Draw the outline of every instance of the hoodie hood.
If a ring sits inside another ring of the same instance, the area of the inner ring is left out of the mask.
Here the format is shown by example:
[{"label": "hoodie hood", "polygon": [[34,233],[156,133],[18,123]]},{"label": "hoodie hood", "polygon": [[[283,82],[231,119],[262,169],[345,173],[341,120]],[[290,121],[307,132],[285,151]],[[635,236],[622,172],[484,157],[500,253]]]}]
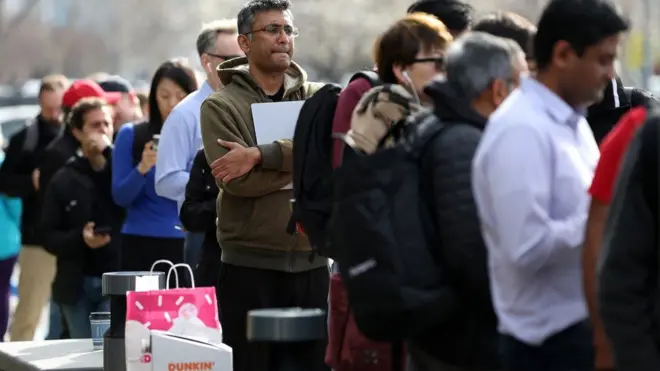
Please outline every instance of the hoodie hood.
[{"label": "hoodie hood", "polygon": [[[249,67],[247,57],[242,57],[229,60],[222,63],[217,67],[217,73],[223,85],[227,85],[233,82],[251,90],[263,92],[261,88],[253,78],[249,71]],[[284,98],[290,94],[299,90],[306,82],[307,76],[304,70],[298,65],[293,60],[285,73],[284,86],[285,91]]]},{"label": "hoodie hood", "polygon": [[465,122],[483,130],[488,119],[478,113],[471,107],[469,102],[460,95],[447,81],[444,77],[437,77],[424,88],[425,94],[430,97],[434,105],[434,114],[443,121],[448,122]]},{"label": "hoodie hood", "polygon": [[633,106],[620,79],[618,77],[611,80],[606,89],[603,95],[603,100],[588,107],[587,114],[587,120],[597,143],[600,144],[601,142],[612,129],[624,114]]},{"label": "hoodie hood", "polygon": [[616,77],[609,82],[603,95],[603,99],[599,102],[595,103],[588,107],[588,116],[610,111],[621,109],[628,109],[631,107],[631,103],[625,91],[624,86],[619,77]]}]

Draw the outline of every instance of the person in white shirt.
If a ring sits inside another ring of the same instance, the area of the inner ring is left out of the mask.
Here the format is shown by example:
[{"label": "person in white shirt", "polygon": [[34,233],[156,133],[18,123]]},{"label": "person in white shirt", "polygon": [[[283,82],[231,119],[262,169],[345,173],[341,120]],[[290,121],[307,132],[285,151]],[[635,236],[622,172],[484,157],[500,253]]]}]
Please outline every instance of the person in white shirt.
[{"label": "person in white shirt", "polygon": [[594,367],[594,354],[592,337],[582,284],[581,251],[590,199],[587,192],[600,154],[584,114],[588,104],[601,100],[604,89],[615,74],[614,64],[620,40],[620,34],[628,29],[628,24],[608,0],[553,0],[546,7],[539,22],[534,48],[538,73],[536,79],[527,79],[491,116],[473,162],[473,190],[489,255],[489,268],[494,307],[498,318],[501,337],[501,357],[503,369],[509,371],[591,371]]},{"label": "person in white shirt", "polygon": [[[200,109],[202,102],[222,85],[216,71],[216,67],[221,63],[227,60],[244,55],[237,42],[237,25],[235,19],[226,19],[212,22],[204,25],[198,36],[196,46],[203,67],[206,73],[206,80],[197,91],[189,95],[175,107],[167,118],[161,131],[156,165],[155,188],[158,195],[175,201],[177,201],[179,210],[185,198],[185,187],[188,182],[193,161],[198,150],[202,148],[202,141],[200,127]],[[194,267],[198,264],[204,233],[187,233],[185,250],[187,263]]]}]

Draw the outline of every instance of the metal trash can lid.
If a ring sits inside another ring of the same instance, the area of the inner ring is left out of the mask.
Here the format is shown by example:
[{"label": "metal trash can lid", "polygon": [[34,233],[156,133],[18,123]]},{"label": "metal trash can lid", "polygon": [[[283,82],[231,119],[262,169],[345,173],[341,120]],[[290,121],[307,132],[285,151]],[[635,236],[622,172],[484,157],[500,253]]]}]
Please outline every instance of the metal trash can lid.
[{"label": "metal trash can lid", "polygon": [[247,337],[249,341],[266,342],[299,342],[319,340],[325,337],[327,323],[326,320],[325,311],[318,309],[286,308],[280,309],[265,309],[253,310],[248,312]]},{"label": "metal trash can lid", "polygon": [[[102,293],[104,296],[111,295],[119,296],[126,295],[127,291],[145,290],[145,289],[150,288],[156,290],[165,288],[165,281],[166,277],[163,272],[135,271],[129,271],[125,272],[110,272],[102,274]],[[158,282],[155,282],[156,278]]]}]

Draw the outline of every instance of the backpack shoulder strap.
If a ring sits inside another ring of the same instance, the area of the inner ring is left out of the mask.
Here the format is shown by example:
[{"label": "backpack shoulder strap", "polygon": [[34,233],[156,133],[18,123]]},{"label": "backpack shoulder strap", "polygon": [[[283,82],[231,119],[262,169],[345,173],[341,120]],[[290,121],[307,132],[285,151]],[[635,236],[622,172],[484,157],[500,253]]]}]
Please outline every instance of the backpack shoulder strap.
[{"label": "backpack shoulder strap", "polygon": [[37,120],[36,118],[30,121],[26,128],[26,135],[23,144],[23,152],[31,152],[35,150],[38,144],[39,138],[39,129]]},{"label": "backpack shoulder strap", "polygon": [[448,125],[438,119],[432,111],[428,110],[424,110],[408,118],[405,130],[406,139],[410,153],[417,158],[420,158],[425,151],[429,142],[446,131],[448,129]]},{"label": "backpack shoulder strap", "polygon": [[372,87],[377,86],[381,84],[380,79],[378,75],[375,71],[359,71],[353,75],[349,81],[349,83],[359,78],[363,78],[369,81]]}]

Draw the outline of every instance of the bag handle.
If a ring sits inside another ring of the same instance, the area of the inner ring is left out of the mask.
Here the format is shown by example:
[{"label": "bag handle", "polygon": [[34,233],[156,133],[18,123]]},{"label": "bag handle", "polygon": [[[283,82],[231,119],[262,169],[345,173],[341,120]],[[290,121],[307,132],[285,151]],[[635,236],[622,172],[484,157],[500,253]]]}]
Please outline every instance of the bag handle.
[{"label": "bag handle", "polygon": [[[152,265],[150,269],[150,273],[153,273],[156,266],[161,263],[168,264],[170,267],[168,271],[167,280],[167,288],[169,288],[169,274],[170,270],[176,265],[173,262],[165,259],[161,259],[156,261],[152,264]],[[179,286],[179,278],[178,273],[175,269],[175,283],[178,288]]]},{"label": "bag handle", "polygon": [[166,279],[166,289],[170,289],[169,284],[170,275],[174,270],[175,274],[175,277],[177,277],[176,282],[177,288],[179,288],[178,275],[179,274],[175,271],[177,267],[185,267],[189,271],[191,278],[191,283],[193,290],[195,287],[195,283],[194,274],[192,268],[187,264],[183,263],[179,263],[177,264],[173,264],[168,271]]}]

